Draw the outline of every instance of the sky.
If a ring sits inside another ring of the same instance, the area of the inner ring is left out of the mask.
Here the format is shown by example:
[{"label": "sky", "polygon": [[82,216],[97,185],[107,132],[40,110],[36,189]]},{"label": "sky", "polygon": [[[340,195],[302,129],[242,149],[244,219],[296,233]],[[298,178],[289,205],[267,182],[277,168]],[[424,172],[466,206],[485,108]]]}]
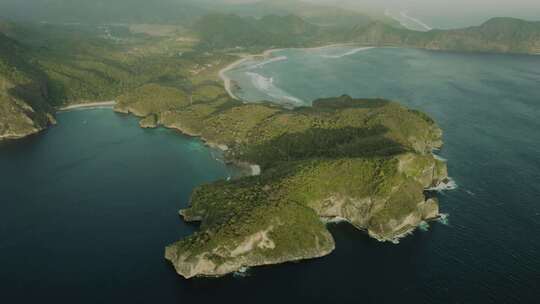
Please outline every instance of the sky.
[{"label": "sky", "polygon": [[[402,12],[425,23],[434,28],[453,28],[478,25],[493,17],[515,17],[530,20],[540,21],[540,0],[289,0],[293,1],[300,1],[330,5],[352,7],[365,13],[383,13],[388,10],[398,14]],[[95,13],[106,14],[115,11],[112,7],[111,3],[117,4],[117,10],[121,10],[123,6],[131,7],[137,14],[156,15],[163,14],[163,9],[170,19],[174,19],[177,10],[167,9],[166,3],[214,3],[218,2],[234,4],[264,1],[270,2],[275,1],[290,1],[288,0],[0,0],[0,16],[8,18],[16,15],[25,16],[35,14],[37,18],[52,7],[59,7],[65,11],[70,4],[79,2],[89,7],[94,6],[107,8],[102,12],[98,11]],[[161,12],[157,6],[164,6]],[[67,14],[63,11],[60,17]]]}]

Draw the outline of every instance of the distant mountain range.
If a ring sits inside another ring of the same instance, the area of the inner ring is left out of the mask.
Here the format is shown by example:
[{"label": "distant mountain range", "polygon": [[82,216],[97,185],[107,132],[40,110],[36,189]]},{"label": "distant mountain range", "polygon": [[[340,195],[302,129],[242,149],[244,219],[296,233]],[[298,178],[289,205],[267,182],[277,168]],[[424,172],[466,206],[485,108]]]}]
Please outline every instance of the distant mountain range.
[{"label": "distant mountain range", "polygon": [[357,25],[349,28],[337,27],[326,27],[311,23],[295,15],[279,16],[275,15],[263,17],[259,19],[251,17],[242,17],[231,14],[212,14],[204,17],[197,22],[194,28],[201,35],[203,46],[211,48],[223,48],[239,46],[244,47],[292,47],[309,46],[326,43],[345,43],[352,42],[372,46],[391,46],[421,48],[435,50],[471,51],[510,53],[524,53],[533,54],[540,53],[540,22],[534,22],[511,18],[494,18],[479,26],[453,30],[433,30],[425,32],[409,30],[380,21],[373,21],[368,24]]},{"label": "distant mountain range", "polygon": [[320,34],[320,27],[307,22],[298,16],[292,15],[283,16],[273,15],[265,16],[259,19],[252,17],[242,17],[231,14],[212,14],[201,18],[194,26],[194,30],[201,36],[201,47],[208,48],[261,47],[295,47],[304,45],[317,38]]},{"label": "distant mountain range", "polygon": [[380,22],[375,22],[366,27],[362,26],[356,27],[342,38],[347,41],[352,41],[368,45],[383,46],[394,46],[422,48],[436,50],[471,51],[510,53],[524,53],[535,54],[540,53],[540,22],[534,22],[511,18],[493,18],[479,26],[453,30],[433,30],[426,32],[420,32],[397,28]]},{"label": "distant mountain range", "polygon": [[391,19],[384,16],[373,17],[354,10],[349,10],[327,6],[315,5],[296,0],[272,0],[232,4],[226,1],[214,0],[117,0],[24,0],[1,0],[0,5],[0,18],[5,18],[15,21],[32,21],[56,23],[79,23],[92,24],[115,23],[151,23],[191,25],[195,20],[204,15],[220,13],[229,14],[235,14],[245,17],[262,17],[268,15],[277,15],[281,16],[293,14],[303,18],[307,21],[322,26],[341,26],[366,25],[375,20],[380,20],[390,23],[396,23]]},{"label": "distant mountain range", "polygon": [[94,0],[90,1],[84,0],[1,0],[0,4],[0,17],[7,18],[16,21],[32,21],[56,23],[88,23],[92,24],[115,23],[169,23],[186,24],[203,15],[208,14],[207,10],[194,5],[195,1],[163,0]]}]

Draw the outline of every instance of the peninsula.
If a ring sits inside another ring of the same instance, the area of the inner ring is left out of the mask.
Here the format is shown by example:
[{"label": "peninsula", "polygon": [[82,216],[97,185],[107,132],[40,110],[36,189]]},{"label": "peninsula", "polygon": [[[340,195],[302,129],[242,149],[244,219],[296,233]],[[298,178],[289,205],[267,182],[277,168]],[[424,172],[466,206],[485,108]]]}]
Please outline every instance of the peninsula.
[{"label": "peninsula", "polygon": [[382,100],[361,100],[343,97],[315,101],[313,107],[288,110],[269,105],[242,104],[233,102],[226,106],[220,105],[217,113],[201,120],[183,120],[183,113],[167,114],[161,117],[162,124],[200,136],[212,145],[224,147],[227,160],[236,163],[260,164],[262,175],[248,177],[201,186],[194,191],[189,208],[179,212],[185,220],[201,222],[200,231],[166,248],[166,257],[175,267],[178,273],[186,278],[197,276],[219,276],[249,267],[320,257],[329,254],[335,247],[334,241],[324,222],[339,220],[348,222],[380,241],[394,241],[414,230],[422,221],[436,219],[439,215],[437,199],[425,197],[424,190],[448,182],[446,164],[433,156],[430,151],[441,146],[441,131],[434,122],[422,113],[406,109],[396,103]]}]

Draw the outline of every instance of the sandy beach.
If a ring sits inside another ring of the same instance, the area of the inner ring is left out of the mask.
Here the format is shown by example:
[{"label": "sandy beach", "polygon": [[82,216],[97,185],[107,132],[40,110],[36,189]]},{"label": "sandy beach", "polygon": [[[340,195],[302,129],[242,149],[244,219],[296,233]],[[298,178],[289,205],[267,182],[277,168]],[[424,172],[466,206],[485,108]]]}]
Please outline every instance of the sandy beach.
[{"label": "sandy beach", "polygon": [[[240,59],[232,63],[226,67],[219,71],[219,77],[223,80],[225,89],[231,98],[238,100],[242,100],[234,94],[232,87],[232,81],[226,74],[227,72],[232,70],[239,66],[247,61],[259,58],[268,58],[275,52],[280,51],[285,49],[283,48],[276,48],[267,50],[260,54],[256,54],[242,55]],[[316,47],[308,48],[287,48],[287,49],[310,50],[318,50],[335,47],[344,47],[357,45],[354,43],[339,43],[337,44],[333,44]]]},{"label": "sandy beach", "polygon": [[116,101],[104,101],[102,102],[98,102],[84,103],[74,104],[60,108],[59,107],[59,111],[67,111],[79,109],[87,109],[96,108],[109,107],[113,107],[116,105]]}]

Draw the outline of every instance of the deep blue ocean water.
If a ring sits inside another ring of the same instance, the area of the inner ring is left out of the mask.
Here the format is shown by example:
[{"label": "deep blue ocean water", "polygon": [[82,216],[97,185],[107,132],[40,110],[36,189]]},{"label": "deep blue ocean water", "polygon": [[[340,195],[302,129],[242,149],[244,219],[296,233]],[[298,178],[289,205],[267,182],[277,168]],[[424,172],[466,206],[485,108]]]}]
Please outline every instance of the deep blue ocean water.
[{"label": "deep blue ocean water", "polygon": [[218,279],[182,280],[163,258],[164,246],[193,232],[198,227],[182,222],[176,211],[186,206],[194,186],[235,174],[218,160],[219,155],[195,140],[168,130],[142,130],[134,118],[118,115],[107,109],[76,111],[59,114],[59,125],[42,134],[22,140],[0,144],[0,303],[244,303],[535,303],[540,295],[540,150],[540,57],[442,53],[397,49],[374,49],[353,53],[351,49],[335,48],[315,51],[287,50],[275,55],[288,58],[255,68],[247,66],[229,73],[243,87],[242,96],[250,100],[267,99],[283,100],[283,95],[289,95],[288,102],[308,102],[316,97],[348,94],[358,97],[382,97],[394,99],[430,114],[445,131],[445,148],[439,153],[449,161],[450,173],[459,185],[458,189],[440,194],[442,212],[449,214],[448,223],[432,223],[428,231],[417,231],[396,245],[377,242],[345,224],[331,226],[337,245],[336,251],[323,259],[251,269],[246,277],[229,276]]}]

